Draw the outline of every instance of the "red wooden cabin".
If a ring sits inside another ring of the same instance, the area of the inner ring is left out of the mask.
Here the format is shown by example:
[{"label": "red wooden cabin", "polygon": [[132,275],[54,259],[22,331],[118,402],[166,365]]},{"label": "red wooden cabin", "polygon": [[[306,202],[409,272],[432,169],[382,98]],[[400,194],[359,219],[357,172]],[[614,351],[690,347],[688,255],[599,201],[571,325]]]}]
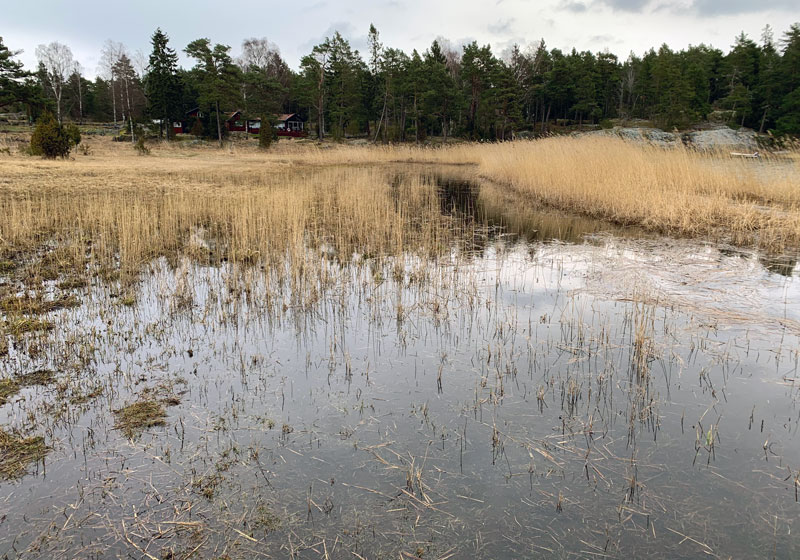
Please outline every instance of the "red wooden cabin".
[{"label": "red wooden cabin", "polygon": [[196,119],[199,119],[203,117],[203,113],[199,110],[199,107],[198,107],[186,112],[183,120],[179,122],[173,122],[173,129],[174,133],[189,133],[191,128],[190,122],[192,122]]},{"label": "red wooden cabin", "polygon": [[242,112],[237,110],[226,115],[225,126],[229,132],[248,132],[248,122],[242,116]]}]

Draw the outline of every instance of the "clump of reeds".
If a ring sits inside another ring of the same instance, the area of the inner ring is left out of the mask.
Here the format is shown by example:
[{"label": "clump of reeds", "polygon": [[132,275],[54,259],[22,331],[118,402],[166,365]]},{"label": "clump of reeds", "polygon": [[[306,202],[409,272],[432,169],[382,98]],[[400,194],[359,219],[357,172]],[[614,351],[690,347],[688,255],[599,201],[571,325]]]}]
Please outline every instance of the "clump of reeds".
[{"label": "clump of reeds", "polygon": [[476,154],[482,176],[507,186],[522,196],[556,208],[625,225],[636,225],[651,230],[690,236],[726,238],[736,244],[752,244],[776,251],[800,245],[800,193],[797,189],[798,171],[796,164],[733,160],[720,153],[702,153],[686,147],[666,148],[632,143],[613,138],[579,137],[563,137],[482,147]]}]

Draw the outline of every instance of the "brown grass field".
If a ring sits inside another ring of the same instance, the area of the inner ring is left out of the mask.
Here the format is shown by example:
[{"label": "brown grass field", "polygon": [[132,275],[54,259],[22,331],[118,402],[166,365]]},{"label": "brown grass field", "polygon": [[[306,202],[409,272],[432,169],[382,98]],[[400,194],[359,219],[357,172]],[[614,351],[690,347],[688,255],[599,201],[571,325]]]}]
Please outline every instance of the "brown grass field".
[{"label": "brown grass field", "polygon": [[459,144],[439,149],[410,146],[361,146],[282,142],[268,152],[257,151],[254,141],[229,144],[225,149],[184,143],[154,145],[149,156],[139,156],[130,146],[99,137],[87,137],[88,156],[79,152],[67,160],[48,161],[23,155],[6,139],[7,153],[0,154],[0,259],[13,262],[15,255],[50,246],[73,267],[90,259],[104,268],[118,259],[122,268],[131,272],[155,257],[196,248],[198,231],[230,259],[259,259],[279,267],[288,250],[298,260],[309,244],[329,243],[342,258],[355,251],[394,254],[411,249],[439,250],[450,242],[450,233],[440,214],[433,185],[417,181],[399,195],[392,188],[391,177],[409,163],[466,169],[493,187],[486,193],[502,193],[506,205],[518,201],[661,233],[726,241],[775,253],[796,250],[800,244],[800,161],[795,157],[768,157],[758,161],[734,159],[726,154],[642,146],[611,138],[568,137],[500,144]]}]

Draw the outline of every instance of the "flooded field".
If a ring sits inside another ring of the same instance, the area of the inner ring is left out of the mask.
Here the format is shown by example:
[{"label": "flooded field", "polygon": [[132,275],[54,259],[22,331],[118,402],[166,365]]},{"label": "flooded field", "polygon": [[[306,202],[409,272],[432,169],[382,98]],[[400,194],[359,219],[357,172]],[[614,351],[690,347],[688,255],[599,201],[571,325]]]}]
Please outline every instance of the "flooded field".
[{"label": "flooded field", "polygon": [[[633,558],[787,558],[799,555],[798,528],[800,288],[794,259],[710,242],[670,238],[535,207],[466,168],[386,165],[368,171],[306,171],[304,184],[332,186],[292,207],[289,201],[279,219],[252,222],[274,242],[270,254],[247,235],[212,220],[180,222],[186,233],[178,244],[148,253],[136,244],[142,232],[114,247],[117,267],[52,244],[0,263],[4,347],[0,348],[0,552],[7,558]],[[371,188],[355,196],[374,220],[370,227],[349,212],[340,183],[356,174]],[[90,253],[110,240],[98,234],[80,245]],[[146,263],[134,274],[124,268],[130,253]],[[121,231],[129,222],[114,218]]]}]

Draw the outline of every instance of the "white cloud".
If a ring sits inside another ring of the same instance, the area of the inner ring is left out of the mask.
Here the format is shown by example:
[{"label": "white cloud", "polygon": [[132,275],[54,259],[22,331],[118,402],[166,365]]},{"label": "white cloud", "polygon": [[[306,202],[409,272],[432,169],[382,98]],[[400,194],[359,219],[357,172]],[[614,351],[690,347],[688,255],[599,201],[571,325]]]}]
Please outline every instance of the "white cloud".
[{"label": "white cloud", "polygon": [[[230,45],[237,55],[243,38],[265,36],[278,45],[290,65],[296,68],[301,57],[311,51],[311,47],[338,29],[363,55],[370,23],[376,24],[384,45],[423,52],[438,35],[448,38],[456,45],[475,39],[479,44],[490,43],[498,55],[515,42],[532,43],[544,37],[549,47],[596,51],[607,48],[624,59],[631,50],[638,53],[665,43],[676,49],[703,42],[727,50],[741,30],[757,40],[764,25],[770,24],[779,36],[798,17],[795,0],[772,0],[768,3],[748,0],[499,0],[336,0],[298,0],[293,4],[271,0],[227,0],[221,8],[209,0],[139,0],[134,8],[122,13],[116,3],[105,0],[37,0],[35,19],[29,16],[30,5],[13,1],[3,8],[3,37],[7,47],[26,50],[21,58],[28,68],[35,68],[35,45],[58,40],[70,46],[89,74],[94,70],[103,42],[110,38],[125,43],[130,51],[150,52],[149,38],[159,25],[170,37],[172,46],[180,53],[186,44],[199,37],[208,37],[212,42]],[[182,57],[182,63],[187,66],[191,63]]]}]

